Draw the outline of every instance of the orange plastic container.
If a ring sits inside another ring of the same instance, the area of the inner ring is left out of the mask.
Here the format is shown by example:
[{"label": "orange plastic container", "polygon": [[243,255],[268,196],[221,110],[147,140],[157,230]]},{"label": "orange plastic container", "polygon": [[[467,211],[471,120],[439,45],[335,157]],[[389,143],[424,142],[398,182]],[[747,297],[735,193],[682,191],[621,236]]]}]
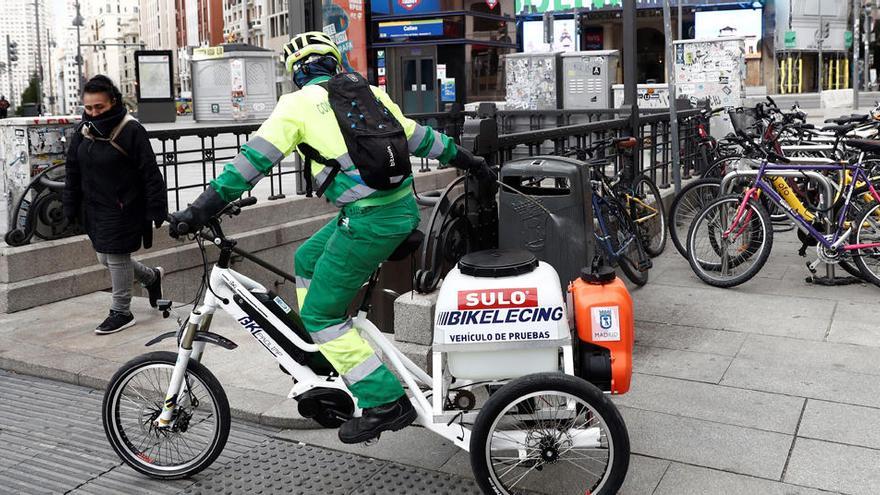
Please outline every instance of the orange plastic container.
[{"label": "orange plastic container", "polygon": [[607,363],[603,362],[603,356],[609,356],[605,360],[610,360],[610,391],[614,394],[625,394],[630,388],[632,372],[632,355],[634,339],[634,323],[632,299],[623,282],[615,276],[611,267],[600,267],[596,272],[586,273],[570,284],[569,290],[571,294],[577,333],[580,341],[585,344],[581,345],[576,359],[580,359],[580,376],[592,382],[608,383]]}]

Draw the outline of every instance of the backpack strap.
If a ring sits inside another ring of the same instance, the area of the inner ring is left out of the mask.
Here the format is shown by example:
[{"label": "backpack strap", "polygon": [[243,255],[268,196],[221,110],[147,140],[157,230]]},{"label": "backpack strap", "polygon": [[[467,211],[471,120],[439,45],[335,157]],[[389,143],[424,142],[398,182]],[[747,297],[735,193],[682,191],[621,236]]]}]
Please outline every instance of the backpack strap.
[{"label": "backpack strap", "polygon": [[112,129],[108,142],[122,154],[127,157],[129,156],[128,152],[121,147],[115,140],[127,124],[131,121],[135,120],[127,111],[123,119]]},{"label": "backpack strap", "polygon": [[307,180],[307,193],[313,178],[311,170],[311,162],[314,161],[323,165],[331,168],[329,175],[318,187],[315,193],[317,197],[321,197],[342,168],[341,164],[336,159],[328,159],[324,157],[313,147],[305,143],[300,143],[298,146],[299,151],[305,156],[304,170]]}]

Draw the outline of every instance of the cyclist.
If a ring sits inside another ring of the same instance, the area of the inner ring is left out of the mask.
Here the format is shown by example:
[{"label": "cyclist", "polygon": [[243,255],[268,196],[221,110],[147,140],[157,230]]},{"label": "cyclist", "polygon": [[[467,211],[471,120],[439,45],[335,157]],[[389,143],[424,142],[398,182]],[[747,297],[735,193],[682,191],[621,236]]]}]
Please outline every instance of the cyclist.
[{"label": "cyclist", "polygon": [[[342,131],[332,108],[327,85],[342,68],[342,56],[333,41],[322,32],[308,32],[294,37],[284,46],[282,55],[299,91],[282,96],[273,112],[235,158],[198,198],[184,210],[171,215],[171,234],[180,235],[179,222],[186,222],[191,230],[202,226],[228,204],[250,189],[286,156],[295,150],[303,156],[311,150],[342,165],[342,171],[334,175],[330,166],[311,160],[310,172],[317,182],[332,177],[323,195],[341,209],[339,214],[304,243],[295,253],[297,297],[303,322],[314,342],[340,375],[363,409],[362,416],[348,421],[339,428],[339,439],[346,443],[364,442],[387,430],[398,430],[412,423],[417,416],[400,383],[356,329],[347,315],[347,308],[371,274],[419,224],[419,211],[412,192],[412,180],[408,157],[406,179],[393,189],[379,190],[367,186],[357,166],[353,165]],[[401,126],[406,137],[403,149],[416,156],[434,159],[461,169],[473,171],[480,180],[495,180],[495,175],[483,159],[456,145],[451,138],[407,118],[385,92],[369,85],[376,98]]]}]

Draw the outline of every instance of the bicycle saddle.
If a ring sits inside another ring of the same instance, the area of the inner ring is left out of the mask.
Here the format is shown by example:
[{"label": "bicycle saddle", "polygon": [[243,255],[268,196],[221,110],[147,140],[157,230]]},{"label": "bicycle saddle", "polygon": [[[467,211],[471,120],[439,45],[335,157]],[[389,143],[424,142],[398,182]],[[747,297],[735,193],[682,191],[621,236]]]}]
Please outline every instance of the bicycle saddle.
[{"label": "bicycle saddle", "polygon": [[407,258],[419,249],[425,237],[424,233],[416,229],[409,234],[387,258],[388,261],[399,261]]},{"label": "bicycle saddle", "polygon": [[846,140],[846,145],[860,150],[866,152],[876,153],[880,153],[880,140],[859,139]]},{"label": "bicycle saddle", "polygon": [[830,118],[825,120],[825,123],[833,123],[839,125],[843,125],[856,122],[861,122],[867,120],[868,115],[859,115],[853,114],[853,115],[846,117]]},{"label": "bicycle saddle", "polygon": [[858,125],[854,123],[848,123],[850,124],[836,125],[832,125],[823,127],[820,131],[831,132],[837,135],[844,135],[848,133],[854,129]]}]

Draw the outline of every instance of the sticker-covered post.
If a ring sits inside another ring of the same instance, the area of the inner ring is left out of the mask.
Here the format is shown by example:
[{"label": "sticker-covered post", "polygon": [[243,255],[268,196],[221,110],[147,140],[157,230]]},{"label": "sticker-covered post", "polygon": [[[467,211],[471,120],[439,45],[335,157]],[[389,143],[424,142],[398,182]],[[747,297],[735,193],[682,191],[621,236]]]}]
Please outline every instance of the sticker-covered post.
[{"label": "sticker-covered post", "polygon": [[679,130],[677,114],[676,80],[674,66],[674,51],[676,48],[668,41],[672,39],[670,0],[664,0],[663,4],[664,26],[666,41],[666,54],[665,61],[667,77],[667,82],[669,98],[669,114],[671,149],[672,173],[675,193],[677,193],[681,190],[680,149]]}]

